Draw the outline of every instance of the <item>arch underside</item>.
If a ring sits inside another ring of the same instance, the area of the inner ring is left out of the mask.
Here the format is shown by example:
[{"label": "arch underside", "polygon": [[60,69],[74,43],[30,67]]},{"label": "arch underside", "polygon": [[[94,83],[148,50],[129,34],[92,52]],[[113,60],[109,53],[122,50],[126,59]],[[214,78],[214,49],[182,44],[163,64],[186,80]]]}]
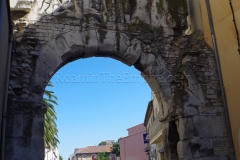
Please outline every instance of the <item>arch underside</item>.
[{"label": "arch underside", "polygon": [[[11,119],[13,123],[9,130],[9,148],[16,148],[15,134],[14,129],[17,118],[21,119],[20,114],[27,115],[34,113],[36,117],[30,117],[28,121],[19,120],[25,125],[21,125],[22,131],[28,131],[28,137],[22,132],[17,135],[25,142],[18,142],[24,152],[28,151],[34,154],[33,148],[36,144],[42,151],[42,134],[36,133],[36,128],[31,128],[27,124],[43,124],[43,119],[36,116],[44,114],[44,107],[39,107],[42,101],[43,92],[48,82],[56,71],[68,63],[78,59],[94,57],[111,57],[139,70],[157,97],[162,113],[159,120],[163,124],[164,142],[166,152],[164,156],[168,159],[189,158],[193,159],[201,157],[220,157],[214,153],[214,137],[225,138],[223,117],[218,116],[218,108],[222,107],[221,96],[219,90],[219,83],[214,54],[205,41],[201,32],[196,31],[191,35],[185,35],[185,31],[188,27],[186,22],[187,10],[187,4],[186,0],[174,1],[167,0],[163,1],[159,0],[148,1],[136,0],[125,1],[93,0],[49,1],[43,0],[42,4],[33,4],[31,12],[26,16],[25,20],[19,19],[15,20],[14,43],[12,53],[11,72],[9,90],[9,114],[17,114]],[[26,105],[35,108],[37,112],[33,112],[29,109],[25,111],[20,110]],[[8,158],[14,158],[15,154],[6,153]],[[169,132],[180,137],[174,139]],[[36,143],[33,141],[35,134],[38,139]],[[16,155],[25,156],[20,153]]]}]

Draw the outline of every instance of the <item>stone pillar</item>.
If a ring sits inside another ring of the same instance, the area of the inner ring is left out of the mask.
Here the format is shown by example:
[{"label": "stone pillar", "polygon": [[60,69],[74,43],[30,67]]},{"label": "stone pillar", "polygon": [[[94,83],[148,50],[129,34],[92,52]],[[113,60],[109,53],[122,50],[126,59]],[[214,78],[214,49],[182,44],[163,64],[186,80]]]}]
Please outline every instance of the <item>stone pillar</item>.
[{"label": "stone pillar", "polygon": [[5,153],[5,160],[43,160],[44,158],[44,138],[43,140],[44,134],[44,114],[46,111],[46,107],[42,104],[37,102],[27,101],[11,101],[8,103],[7,120],[6,130]]}]

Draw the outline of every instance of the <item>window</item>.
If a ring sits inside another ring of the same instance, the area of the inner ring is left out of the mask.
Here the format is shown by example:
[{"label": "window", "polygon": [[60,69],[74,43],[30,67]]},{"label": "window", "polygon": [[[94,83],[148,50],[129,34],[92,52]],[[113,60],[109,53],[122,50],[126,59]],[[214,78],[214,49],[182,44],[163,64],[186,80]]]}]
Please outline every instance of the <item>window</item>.
[{"label": "window", "polygon": [[88,157],[84,154],[80,156],[83,158],[85,158]]}]

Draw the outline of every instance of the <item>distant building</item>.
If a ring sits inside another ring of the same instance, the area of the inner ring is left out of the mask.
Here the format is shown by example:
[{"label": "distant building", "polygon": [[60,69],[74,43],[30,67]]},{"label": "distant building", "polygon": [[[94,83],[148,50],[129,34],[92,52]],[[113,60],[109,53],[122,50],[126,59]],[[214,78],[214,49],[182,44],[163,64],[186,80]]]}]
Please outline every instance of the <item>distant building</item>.
[{"label": "distant building", "polygon": [[45,149],[45,156],[44,160],[59,160],[60,155],[59,154],[58,148],[53,148],[55,149]]},{"label": "distant building", "polygon": [[[147,132],[149,136],[149,142],[148,146],[145,150],[147,153],[148,151],[149,159],[152,160],[163,160],[164,158],[164,147],[163,142],[162,125],[159,121],[161,114],[160,109],[162,106],[158,104],[158,102],[155,94],[153,93],[152,97],[154,98],[149,102],[145,116],[144,122],[144,126],[146,126]],[[176,143],[173,142],[171,143],[176,145]],[[170,158],[165,158],[168,159]]]},{"label": "distant building", "polygon": [[74,154],[71,154],[68,159],[69,160],[74,160]]},{"label": "distant building", "polygon": [[76,148],[74,152],[74,154],[70,155],[69,160],[94,160],[94,158],[97,159],[97,155],[100,153],[104,152],[109,156],[110,156],[111,150],[112,145],[107,145],[103,146],[89,146],[85,148]]},{"label": "distant building", "polygon": [[120,149],[120,159],[123,160],[148,160],[148,157],[144,151],[144,150],[147,146],[147,144],[144,144],[143,138],[143,134],[147,133],[146,132],[146,129],[144,125],[143,124],[139,124],[139,125],[132,127],[128,129],[128,136],[119,139]]},{"label": "distant building", "polygon": [[106,145],[114,145],[112,144],[116,142],[113,140],[106,140]]}]

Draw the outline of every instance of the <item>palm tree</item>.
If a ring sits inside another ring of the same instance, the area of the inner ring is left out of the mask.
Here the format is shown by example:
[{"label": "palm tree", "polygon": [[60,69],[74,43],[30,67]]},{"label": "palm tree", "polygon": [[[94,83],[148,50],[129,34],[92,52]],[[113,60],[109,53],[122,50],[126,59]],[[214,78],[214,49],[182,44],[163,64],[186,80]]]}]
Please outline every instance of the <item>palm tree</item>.
[{"label": "palm tree", "polygon": [[[58,138],[57,137],[58,130],[57,127],[55,120],[57,119],[56,114],[56,110],[54,106],[54,105],[58,105],[56,101],[57,99],[57,98],[52,91],[45,90],[44,92],[44,96],[43,100],[47,110],[45,114],[44,131],[44,140],[45,148],[47,148],[49,149],[57,147],[57,145],[59,142]],[[47,86],[48,87],[54,87],[50,81]]]}]

